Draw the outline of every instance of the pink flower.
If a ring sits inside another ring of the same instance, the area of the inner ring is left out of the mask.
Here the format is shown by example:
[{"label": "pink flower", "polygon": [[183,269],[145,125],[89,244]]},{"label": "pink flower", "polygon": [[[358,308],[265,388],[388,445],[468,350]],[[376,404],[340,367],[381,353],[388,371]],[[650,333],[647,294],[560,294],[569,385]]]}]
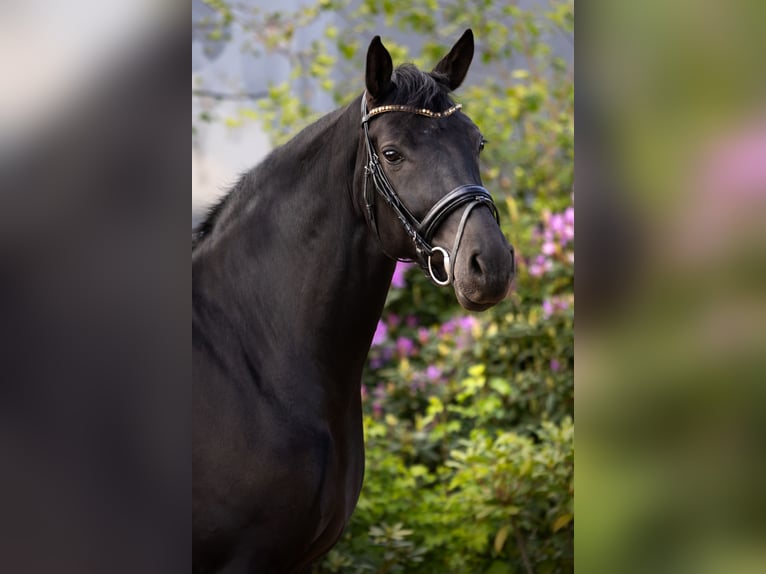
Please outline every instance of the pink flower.
[{"label": "pink flower", "polygon": [[411,339],[404,337],[398,337],[396,344],[398,353],[401,358],[407,357],[411,355],[414,349],[414,345]]},{"label": "pink flower", "polygon": [[530,264],[529,269],[529,273],[534,277],[540,277],[546,273],[552,270],[553,266],[553,262],[544,255],[540,254],[535,257],[534,262]]},{"label": "pink flower", "polygon": [[387,337],[387,326],[383,322],[379,320],[376,329],[372,342],[373,346],[379,345],[385,341]]},{"label": "pink flower", "polygon": [[550,229],[556,234],[561,235],[565,225],[564,215],[558,213],[551,215],[550,219],[549,224]]},{"label": "pink flower", "polygon": [[574,208],[571,206],[565,210],[564,215],[564,220],[567,225],[574,226]]},{"label": "pink flower", "polygon": [[391,284],[394,288],[402,288],[406,286],[406,281],[405,276],[407,271],[413,264],[409,262],[398,261],[396,265],[392,279]]},{"label": "pink flower", "polygon": [[566,297],[554,296],[549,299],[543,300],[542,307],[544,317],[548,318],[555,313],[566,311],[570,306],[570,302]]},{"label": "pink flower", "polygon": [[574,237],[574,225],[565,225],[562,235],[562,243],[567,244],[572,241],[573,241]]},{"label": "pink flower", "polygon": [[550,363],[550,367],[551,371],[556,372],[560,371],[560,364],[558,360],[554,358],[555,359],[551,359]]},{"label": "pink flower", "polygon": [[444,335],[448,335],[454,333],[456,326],[456,321],[454,318],[448,320],[441,325],[439,330],[440,334]]},{"label": "pink flower", "polygon": [[431,381],[436,381],[441,378],[442,372],[439,368],[433,365],[429,365],[426,371],[427,378]]}]

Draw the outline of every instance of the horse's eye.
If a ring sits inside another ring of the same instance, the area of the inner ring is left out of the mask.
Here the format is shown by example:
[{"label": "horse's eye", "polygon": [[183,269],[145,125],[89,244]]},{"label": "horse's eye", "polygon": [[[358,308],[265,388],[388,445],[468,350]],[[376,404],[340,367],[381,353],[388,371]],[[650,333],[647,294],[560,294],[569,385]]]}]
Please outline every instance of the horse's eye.
[{"label": "horse's eye", "polygon": [[483,151],[485,147],[485,145],[489,142],[483,138],[482,138],[480,142],[479,148],[479,152]]},{"label": "horse's eye", "polygon": [[399,163],[403,160],[403,156],[397,151],[393,149],[387,149],[383,151],[384,158],[390,163],[395,164]]}]

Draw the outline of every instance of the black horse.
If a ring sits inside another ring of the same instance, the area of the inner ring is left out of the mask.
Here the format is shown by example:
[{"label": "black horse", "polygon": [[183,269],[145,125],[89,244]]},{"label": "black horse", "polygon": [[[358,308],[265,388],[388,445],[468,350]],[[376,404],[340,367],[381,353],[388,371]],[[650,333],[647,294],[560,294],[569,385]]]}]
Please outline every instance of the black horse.
[{"label": "black horse", "polygon": [[334,545],[355,508],[362,484],[364,464],[360,383],[363,367],[387,294],[396,259],[415,259],[438,285],[451,283],[460,305],[471,310],[484,310],[506,297],[514,271],[513,252],[497,225],[495,205],[481,184],[478,160],[484,141],[479,130],[448,96],[464,79],[473,56],[473,35],[469,29],[430,74],[406,64],[393,71],[391,57],[377,36],[368,47],[365,92],[349,106],[329,114],[271,153],[259,166],[246,173],[197,231],[192,248],[193,298],[193,563],[195,572],[300,574]]}]

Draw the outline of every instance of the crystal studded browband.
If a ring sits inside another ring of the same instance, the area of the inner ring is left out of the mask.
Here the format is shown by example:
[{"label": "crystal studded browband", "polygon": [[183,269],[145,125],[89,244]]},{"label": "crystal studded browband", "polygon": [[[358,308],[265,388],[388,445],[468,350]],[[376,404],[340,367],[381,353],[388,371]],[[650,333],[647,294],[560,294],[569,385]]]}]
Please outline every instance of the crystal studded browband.
[{"label": "crystal studded browband", "polygon": [[388,112],[408,112],[432,118],[440,118],[450,116],[462,108],[462,104],[457,104],[442,112],[437,112],[424,108],[416,108],[411,106],[397,105],[386,105],[377,107],[371,110],[362,117],[362,123],[366,123],[373,117],[380,114]]}]

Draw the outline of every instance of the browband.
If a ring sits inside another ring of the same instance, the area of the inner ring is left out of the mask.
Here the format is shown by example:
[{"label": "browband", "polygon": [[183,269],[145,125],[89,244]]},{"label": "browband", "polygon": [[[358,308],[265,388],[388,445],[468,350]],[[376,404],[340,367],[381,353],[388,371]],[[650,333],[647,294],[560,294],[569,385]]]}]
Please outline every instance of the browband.
[{"label": "browband", "polygon": [[450,116],[462,108],[462,104],[457,104],[442,112],[437,112],[424,108],[416,108],[412,106],[398,105],[386,105],[377,107],[362,116],[362,123],[366,123],[373,117],[379,114],[389,112],[407,112],[432,118],[440,118]]}]

